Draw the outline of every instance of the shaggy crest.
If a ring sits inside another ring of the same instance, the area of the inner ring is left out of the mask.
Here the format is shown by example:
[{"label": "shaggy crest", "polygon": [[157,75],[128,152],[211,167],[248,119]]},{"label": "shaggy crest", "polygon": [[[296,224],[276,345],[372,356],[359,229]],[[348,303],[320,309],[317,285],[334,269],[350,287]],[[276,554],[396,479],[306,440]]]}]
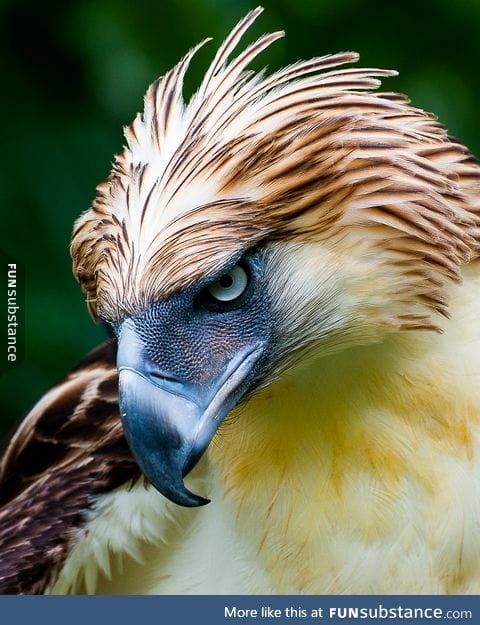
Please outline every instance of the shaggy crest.
[{"label": "shaggy crest", "polygon": [[392,93],[375,93],[380,77],[396,75],[391,70],[339,68],[358,59],[358,54],[347,52],[298,62],[267,76],[247,70],[248,63],[284,33],[266,34],[229,61],[241,37],[263,9],[257,8],[240,21],[218,50],[196,94],[185,104],[182,98],[183,79],[191,59],[203,42],[188,53],[181,62],[147,90],[144,110],[125,131],[127,147],[117,156],[109,178],[98,186],[94,205],[77,221],[71,246],[74,268],[93,314],[109,320],[119,320],[149,303],[190,287],[198,280],[214,276],[231,259],[250,247],[279,239],[314,242],[335,250],[346,258],[360,250],[377,258],[379,267],[390,275],[391,296],[397,303],[398,314],[391,324],[403,328],[437,328],[430,318],[432,310],[447,315],[444,287],[449,280],[460,280],[459,267],[479,254],[480,169],[468,149],[450,137],[433,116],[410,106],[404,96]]}]

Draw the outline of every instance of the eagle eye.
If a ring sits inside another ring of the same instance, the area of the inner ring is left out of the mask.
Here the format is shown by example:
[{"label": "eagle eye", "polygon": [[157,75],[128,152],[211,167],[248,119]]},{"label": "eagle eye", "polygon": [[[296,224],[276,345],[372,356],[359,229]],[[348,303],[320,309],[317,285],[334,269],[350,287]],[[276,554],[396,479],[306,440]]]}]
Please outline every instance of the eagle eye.
[{"label": "eagle eye", "polygon": [[249,281],[249,277],[245,269],[240,264],[236,264],[228,271],[222,275],[214,282],[205,288],[209,294],[215,301],[223,303],[228,303],[232,302],[241,296],[247,288]]}]

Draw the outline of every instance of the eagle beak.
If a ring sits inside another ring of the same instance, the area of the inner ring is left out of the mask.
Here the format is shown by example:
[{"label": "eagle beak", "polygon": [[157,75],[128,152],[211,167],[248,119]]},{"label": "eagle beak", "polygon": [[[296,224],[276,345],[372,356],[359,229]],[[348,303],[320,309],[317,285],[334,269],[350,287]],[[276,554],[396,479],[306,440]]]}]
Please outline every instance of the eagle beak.
[{"label": "eagle beak", "polygon": [[139,466],[152,483],[162,494],[175,503],[189,507],[205,505],[210,501],[191,492],[184,485],[183,478],[192,470],[207,448],[222,421],[243,395],[246,389],[245,381],[262,352],[261,346],[251,346],[239,350],[210,375],[207,381],[202,383],[188,382],[163,371],[150,360],[131,320],[127,320],[122,325],[119,335],[117,361],[119,376],[120,413],[127,442]]}]

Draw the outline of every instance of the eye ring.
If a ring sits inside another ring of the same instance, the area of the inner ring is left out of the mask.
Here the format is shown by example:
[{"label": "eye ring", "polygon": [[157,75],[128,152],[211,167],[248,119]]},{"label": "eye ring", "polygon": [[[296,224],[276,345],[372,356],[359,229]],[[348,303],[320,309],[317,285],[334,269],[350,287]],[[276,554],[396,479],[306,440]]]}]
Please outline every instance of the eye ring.
[{"label": "eye ring", "polygon": [[248,286],[249,282],[249,276],[246,270],[240,264],[236,264],[228,271],[222,275],[214,282],[207,286],[206,290],[215,301],[221,303],[230,303],[238,299],[244,293]]}]

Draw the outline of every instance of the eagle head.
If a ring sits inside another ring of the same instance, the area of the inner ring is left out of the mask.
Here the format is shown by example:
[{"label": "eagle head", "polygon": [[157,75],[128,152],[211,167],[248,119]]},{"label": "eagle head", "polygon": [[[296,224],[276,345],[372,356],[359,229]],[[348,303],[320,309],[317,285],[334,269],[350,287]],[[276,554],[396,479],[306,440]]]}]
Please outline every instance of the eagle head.
[{"label": "eagle head", "polygon": [[98,187],[93,206],[76,222],[71,247],[74,269],[93,315],[112,328],[118,339],[120,410],[126,438],[142,470],[161,493],[181,505],[198,506],[209,501],[190,492],[182,481],[206,449],[223,420],[236,404],[312,360],[351,346],[381,341],[389,333],[410,330],[441,330],[442,317],[448,316],[447,283],[460,279],[459,267],[479,252],[479,230],[477,166],[466,148],[451,138],[433,116],[411,106],[403,95],[375,92],[380,77],[395,75],[391,71],[343,67],[357,60],[357,54],[347,52],[296,63],[269,75],[247,70],[249,62],[284,33],[265,34],[232,59],[232,54],[243,34],[262,10],[251,11],[233,30],[217,52],[199,88],[187,104],[182,99],[183,78],[197,45],[180,63],[147,90],[144,111],[125,131],[127,146],[116,158],[108,179]]}]

